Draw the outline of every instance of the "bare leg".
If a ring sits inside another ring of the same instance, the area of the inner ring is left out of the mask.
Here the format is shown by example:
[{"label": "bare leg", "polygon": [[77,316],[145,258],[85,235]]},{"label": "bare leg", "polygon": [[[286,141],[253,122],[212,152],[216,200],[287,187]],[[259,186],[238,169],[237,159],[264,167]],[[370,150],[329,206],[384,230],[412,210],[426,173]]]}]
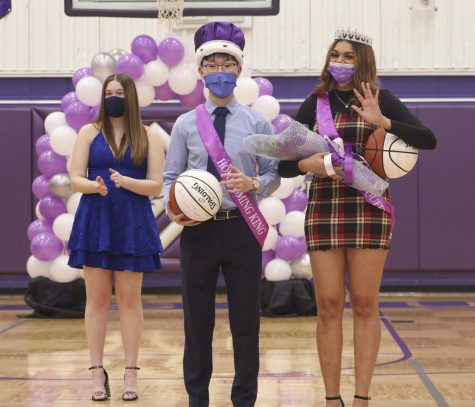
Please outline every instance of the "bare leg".
[{"label": "bare leg", "polygon": [[[381,334],[381,327],[378,308],[379,292],[384,265],[388,251],[383,249],[347,249],[347,255],[350,278],[350,293],[354,322],[354,336],[355,380],[356,388],[354,393],[363,396],[368,396],[370,386],[380,344]],[[353,406],[358,407],[368,406],[368,400],[354,399]]]},{"label": "bare leg", "polygon": [[[310,257],[316,290],[317,308],[318,312],[316,337],[318,354],[327,396],[340,396],[340,382],[342,347],[342,321],[345,299],[345,286],[344,282],[345,262],[345,253],[344,248],[324,251],[313,251],[309,253]],[[326,407],[342,406],[339,400],[327,400]]]},{"label": "bare leg", "polygon": [[[136,272],[124,272],[115,272],[116,286],[116,297],[119,308],[121,331],[125,355],[125,367],[133,367],[137,366],[139,348],[143,327],[143,310],[141,296],[142,278],[144,274]],[[126,369],[124,376],[124,392],[133,392],[137,393],[137,370],[131,369]],[[126,395],[124,397],[131,398]]]},{"label": "bare leg", "polygon": [[[112,273],[108,270],[84,267],[84,271],[86,290],[85,327],[90,355],[91,366],[98,366],[103,365],[103,353],[109,315],[109,311],[112,291]],[[102,369],[95,369],[91,371],[93,382],[93,388],[91,392],[104,391],[104,374]]]}]

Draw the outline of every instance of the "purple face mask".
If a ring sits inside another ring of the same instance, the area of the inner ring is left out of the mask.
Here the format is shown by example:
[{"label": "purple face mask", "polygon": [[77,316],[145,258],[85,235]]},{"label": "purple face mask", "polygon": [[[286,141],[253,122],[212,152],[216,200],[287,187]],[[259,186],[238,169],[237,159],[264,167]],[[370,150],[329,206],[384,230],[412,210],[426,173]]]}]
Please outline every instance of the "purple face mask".
[{"label": "purple face mask", "polygon": [[341,86],[345,85],[350,82],[353,78],[354,74],[354,68],[353,64],[347,64],[332,62],[330,62],[328,66],[328,71],[332,76],[337,83]]}]

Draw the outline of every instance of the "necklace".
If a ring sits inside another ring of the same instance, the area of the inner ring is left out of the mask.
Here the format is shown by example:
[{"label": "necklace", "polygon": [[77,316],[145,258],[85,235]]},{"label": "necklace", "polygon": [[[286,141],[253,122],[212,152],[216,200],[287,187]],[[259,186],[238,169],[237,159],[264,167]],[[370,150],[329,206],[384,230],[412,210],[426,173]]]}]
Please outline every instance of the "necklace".
[{"label": "necklace", "polygon": [[354,100],[355,96],[354,96],[346,103],[339,97],[337,92],[335,88],[335,95],[339,101],[343,104],[345,108],[348,108],[353,100]]}]

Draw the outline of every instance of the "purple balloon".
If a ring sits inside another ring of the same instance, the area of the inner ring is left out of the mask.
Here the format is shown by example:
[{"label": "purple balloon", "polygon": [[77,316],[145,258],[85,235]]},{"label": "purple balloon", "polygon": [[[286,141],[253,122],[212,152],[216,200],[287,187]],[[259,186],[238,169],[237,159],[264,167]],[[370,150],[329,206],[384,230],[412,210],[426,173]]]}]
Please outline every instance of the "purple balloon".
[{"label": "purple balloon", "polygon": [[166,101],[172,99],[176,97],[176,95],[169,85],[166,81],[165,84],[155,87],[154,86],[155,92],[155,98],[158,100]]},{"label": "purple balloon", "polygon": [[267,79],[263,77],[255,77],[257,78],[253,78],[257,84],[259,88],[259,96],[268,95],[272,95],[273,93],[273,86],[271,82]]},{"label": "purple balloon", "polygon": [[161,41],[158,47],[158,55],[163,62],[165,64],[170,67],[173,67],[179,64],[183,59],[185,53],[185,49],[182,43],[177,39],[173,37],[167,37]]},{"label": "purple balloon", "polygon": [[39,199],[41,199],[48,194],[49,194],[49,178],[44,175],[39,175],[41,176],[36,177],[33,182],[32,185],[32,191],[35,197]]},{"label": "purple balloon", "polygon": [[284,260],[290,262],[295,260],[302,254],[301,249],[302,251],[302,244],[299,238],[294,237],[290,236],[281,236],[277,240],[275,248],[276,257]]},{"label": "purple balloon", "polygon": [[70,127],[71,127],[77,132],[86,124],[90,123],[92,120],[92,113],[90,108],[79,101],[69,105],[64,111],[66,121]]},{"label": "purple balloon", "polygon": [[52,225],[48,220],[44,219],[37,219],[30,224],[27,230],[27,235],[29,240],[31,241],[37,234],[45,232],[53,233],[52,229]]},{"label": "purple balloon", "polygon": [[128,54],[123,56],[117,61],[116,66],[116,73],[124,73],[130,76],[134,80],[138,80],[142,75],[144,71],[144,64],[141,58],[134,54]]},{"label": "purple balloon", "polygon": [[49,134],[45,134],[40,137],[37,140],[35,144],[35,149],[37,154],[39,155],[48,150],[51,150],[49,139],[50,138]]},{"label": "purple balloon", "polygon": [[140,57],[144,63],[147,63],[157,59],[158,51],[158,47],[154,39],[147,35],[138,35],[132,42],[131,47],[132,53]]},{"label": "purple balloon", "polygon": [[278,134],[285,130],[290,124],[293,120],[291,117],[285,114],[278,114],[271,122],[272,126],[275,134]]},{"label": "purple balloon", "polygon": [[295,189],[290,196],[282,200],[286,208],[286,212],[295,211],[301,211],[305,210],[308,200],[307,194],[301,189]]},{"label": "purple balloon", "polygon": [[43,232],[36,235],[32,240],[30,246],[31,253],[38,259],[42,261],[50,261],[54,259],[60,255],[63,249],[63,244],[60,239],[56,237],[53,233],[49,232]]},{"label": "purple balloon", "polygon": [[40,155],[38,159],[38,167],[42,174],[49,178],[54,175],[58,173],[63,173],[67,172],[66,163],[67,162],[66,158],[62,156],[57,154],[51,150],[47,150]]},{"label": "purple balloon", "polygon": [[73,86],[76,87],[77,83],[83,78],[89,76],[93,76],[93,72],[91,68],[89,67],[84,67],[76,70],[73,75],[72,80]]},{"label": "purple balloon", "polygon": [[204,86],[202,81],[198,80],[195,88],[191,93],[184,95],[180,95],[179,97],[179,101],[180,99],[182,105],[189,108],[194,108],[200,104],[204,103],[206,99],[205,98],[203,92]]},{"label": "purple balloon", "polygon": [[299,257],[304,254],[307,253],[307,245],[305,236],[303,236],[298,238],[299,242],[299,245],[300,253]]},{"label": "purple balloon", "polygon": [[265,268],[270,261],[276,258],[276,254],[274,250],[267,250],[262,252],[262,270],[264,273]]},{"label": "purple balloon", "polygon": [[48,194],[41,199],[39,203],[39,210],[43,217],[48,220],[52,221],[59,215],[67,211],[66,206],[62,199],[53,195]]},{"label": "purple balloon", "polygon": [[80,102],[76,95],[75,91],[71,91],[64,95],[61,101],[61,107],[63,111],[70,105],[73,103]]}]

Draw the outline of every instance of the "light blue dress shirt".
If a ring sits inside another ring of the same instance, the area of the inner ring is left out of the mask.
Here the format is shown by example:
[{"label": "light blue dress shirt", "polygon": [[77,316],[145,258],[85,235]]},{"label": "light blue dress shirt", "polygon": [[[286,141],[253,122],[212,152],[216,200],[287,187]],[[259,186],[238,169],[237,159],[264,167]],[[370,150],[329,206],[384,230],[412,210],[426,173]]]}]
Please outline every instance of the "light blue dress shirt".
[{"label": "light blue dress shirt", "polygon": [[[234,166],[249,177],[257,177],[260,183],[257,193],[266,196],[270,194],[280,186],[280,178],[277,171],[278,161],[266,159],[262,157],[250,154],[244,150],[243,139],[252,134],[274,134],[271,125],[260,112],[239,103],[234,99],[226,106],[230,113],[226,117],[224,147]],[[173,126],[170,143],[165,162],[164,173],[164,186],[165,206],[169,201],[169,192],[171,185],[178,175],[189,169],[200,169],[207,171],[208,153],[197,130],[195,109],[180,116]],[[237,207],[223,185],[223,202],[221,210],[228,210]],[[208,99],[205,106],[213,121],[215,117],[213,113],[217,106]]]}]

